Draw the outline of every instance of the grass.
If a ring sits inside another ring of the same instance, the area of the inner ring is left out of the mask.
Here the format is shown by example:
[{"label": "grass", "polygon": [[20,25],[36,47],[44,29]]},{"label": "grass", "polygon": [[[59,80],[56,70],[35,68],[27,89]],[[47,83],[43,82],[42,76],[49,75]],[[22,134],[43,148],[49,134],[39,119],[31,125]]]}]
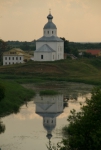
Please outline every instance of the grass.
[{"label": "grass", "polygon": [[17,113],[18,112],[21,105],[25,103],[26,99],[28,102],[35,94],[35,92],[31,90],[26,89],[17,83],[13,81],[8,81],[0,80],[0,84],[1,83],[4,85],[5,89],[5,98],[1,101],[0,102],[0,116],[5,116],[7,114],[13,113],[13,112]]},{"label": "grass", "polygon": [[[31,61],[25,64],[18,64],[6,66],[0,66],[0,82],[3,83],[6,89],[6,95],[4,99],[0,102],[0,116],[4,115],[5,114],[14,112],[18,112],[21,105],[24,104],[25,101],[23,100],[27,99],[28,100],[35,95],[35,92],[24,88],[19,84],[32,83],[36,84],[43,83],[44,83],[48,81],[59,81],[74,82],[83,83],[101,86],[101,60],[97,58],[90,59],[84,58],[81,59],[71,60],[69,59],[65,60],[61,60],[53,62],[35,62]],[[55,91],[46,90],[44,91],[40,91],[40,94],[43,95],[53,95],[58,93]]]},{"label": "grass", "polygon": [[90,59],[84,58],[83,59],[71,60],[61,60],[53,62],[35,62],[31,61],[25,64],[20,64],[8,66],[1,66],[0,69],[0,78],[2,79],[6,79],[13,80],[21,84],[26,83],[35,83],[35,84],[48,81],[48,80],[57,81],[80,82],[84,83],[97,85],[101,85],[101,60],[97,58]]},{"label": "grass", "polygon": [[56,91],[52,90],[42,90],[44,91],[40,91],[40,94],[41,96],[46,95],[55,95],[60,94]]}]

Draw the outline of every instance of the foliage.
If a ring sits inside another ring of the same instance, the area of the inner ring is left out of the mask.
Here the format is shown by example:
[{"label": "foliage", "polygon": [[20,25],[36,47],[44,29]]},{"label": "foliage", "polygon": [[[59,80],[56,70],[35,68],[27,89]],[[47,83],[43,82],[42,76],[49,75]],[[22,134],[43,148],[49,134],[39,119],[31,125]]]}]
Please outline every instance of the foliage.
[{"label": "foliage", "polygon": [[60,150],[100,150],[101,148],[101,90],[98,88],[94,88],[92,92],[92,95],[90,100],[88,99],[86,100],[86,104],[83,106],[82,107],[80,112],[77,112],[74,110],[71,111],[71,115],[69,116],[67,120],[69,121],[69,125],[64,127],[63,129],[63,133],[64,137],[62,141],[62,146],[61,144]]},{"label": "foliage", "polygon": [[60,38],[64,41],[64,52],[66,53],[70,53],[69,41],[68,41],[63,37]]},{"label": "foliage", "polygon": [[64,130],[64,135],[68,136],[67,137],[66,139],[63,139],[63,143],[66,149],[67,146],[69,150],[93,150],[100,150],[101,146],[101,92],[99,88],[95,88],[92,93],[92,96],[90,100],[88,98],[86,101],[86,105],[82,107],[81,112],[76,112],[75,110],[71,111],[71,116],[69,116],[68,120],[70,124],[69,125],[68,127],[64,127],[63,132]]},{"label": "foliage", "polygon": [[2,60],[2,55],[4,51],[5,53],[7,46],[6,42],[4,42],[1,38],[0,40],[0,63]]},{"label": "foliage", "polygon": [[63,37],[64,38],[60,38],[64,41],[64,52],[66,53],[75,55],[77,57],[78,56],[78,52],[77,48],[76,48],[72,45],[70,45],[70,42]]},{"label": "foliage", "polygon": [[35,94],[36,93],[32,90],[30,90],[26,89],[17,83],[13,81],[8,81],[0,80],[1,84],[2,82],[5,87],[5,96],[3,100],[4,101],[0,101],[0,116],[4,116],[11,113],[15,112],[16,113],[18,112],[21,105],[26,104],[26,102],[30,100]]},{"label": "foliage", "polygon": [[42,90],[44,91],[40,91],[40,95],[54,95],[58,94],[58,92],[53,90]]},{"label": "foliage", "polygon": [[5,125],[0,121],[0,134],[3,133],[4,133],[5,129]]},{"label": "foliage", "polygon": [[36,48],[35,44],[36,46],[36,41],[35,40],[31,42],[23,41],[25,42],[19,41],[8,41],[7,44],[8,44],[10,48],[15,48],[13,47],[19,48],[25,51],[35,50]]},{"label": "foliage", "polygon": [[89,53],[85,52],[83,52],[83,57],[92,58],[96,57],[95,56]]},{"label": "foliage", "polygon": [[0,86],[0,102],[5,96],[5,88],[1,83]]}]

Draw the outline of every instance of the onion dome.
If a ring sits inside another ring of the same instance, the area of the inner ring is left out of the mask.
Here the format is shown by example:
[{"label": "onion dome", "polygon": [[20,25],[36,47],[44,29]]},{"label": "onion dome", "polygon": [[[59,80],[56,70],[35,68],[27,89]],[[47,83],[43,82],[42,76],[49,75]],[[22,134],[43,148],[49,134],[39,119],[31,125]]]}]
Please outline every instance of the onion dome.
[{"label": "onion dome", "polygon": [[56,25],[52,22],[53,17],[50,13],[47,17],[48,21],[49,22],[45,24],[44,29],[57,29]]},{"label": "onion dome", "polygon": [[47,19],[53,19],[53,17],[50,13],[47,17]]},{"label": "onion dome", "polygon": [[47,134],[46,137],[50,140],[52,136],[52,134]]}]

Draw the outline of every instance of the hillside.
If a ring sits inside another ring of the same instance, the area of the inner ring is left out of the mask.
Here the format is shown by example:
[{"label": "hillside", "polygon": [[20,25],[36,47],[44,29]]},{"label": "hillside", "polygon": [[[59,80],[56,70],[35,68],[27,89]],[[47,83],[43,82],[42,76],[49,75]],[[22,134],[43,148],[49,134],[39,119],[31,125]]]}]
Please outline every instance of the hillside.
[{"label": "hillside", "polygon": [[1,78],[10,79],[15,79],[20,82],[21,81],[22,83],[25,79],[27,80],[23,82],[30,82],[36,79],[51,80],[62,80],[71,81],[88,83],[97,84],[101,84],[101,60],[96,58],[94,59],[82,59],[70,60],[70,59],[58,61],[52,62],[37,62],[31,61],[25,64],[19,64],[7,66],[0,66],[0,76]]}]

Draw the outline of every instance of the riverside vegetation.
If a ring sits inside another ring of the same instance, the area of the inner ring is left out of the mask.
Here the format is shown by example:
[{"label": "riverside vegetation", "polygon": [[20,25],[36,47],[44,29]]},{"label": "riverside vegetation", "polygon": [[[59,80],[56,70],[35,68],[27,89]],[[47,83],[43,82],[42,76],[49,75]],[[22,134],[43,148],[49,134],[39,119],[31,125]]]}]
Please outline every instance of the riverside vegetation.
[{"label": "riverside vegetation", "polygon": [[49,80],[56,81],[63,81],[78,82],[90,84],[97,85],[101,85],[101,59],[99,58],[89,58],[91,59],[83,58],[79,58],[81,59],[71,60],[69,59],[52,62],[36,62],[30,61],[24,64],[18,64],[6,66],[0,66],[0,78],[2,79],[6,79],[13,80],[21,84],[22,83],[35,83],[44,82]]},{"label": "riverside vegetation", "polygon": [[[24,100],[27,96],[28,99],[33,96],[34,93],[35,92],[27,89],[25,89],[19,84],[26,83],[32,83],[36,84],[48,81],[50,80],[55,81],[66,81],[79,82],[97,85],[101,86],[101,60],[97,58],[91,59],[85,59],[81,58],[83,59],[71,60],[64,60],[53,62],[33,62],[31,61],[25,64],[19,64],[8,66],[1,66],[0,69],[0,76],[1,80],[0,81],[6,88],[5,98],[0,102],[0,114],[7,113],[16,112],[19,110],[19,106],[23,104]],[[52,146],[48,147],[49,150],[81,150],[100,150],[101,146],[101,113],[101,93],[100,89],[95,89],[92,93],[92,95],[91,100],[86,100],[86,105],[82,107],[81,112],[75,112],[75,110],[71,111],[71,114],[68,119],[70,125],[63,128],[63,133],[65,136],[60,144],[59,142],[57,148]]]},{"label": "riverside vegetation", "polygon": [[[85,83],[90,84],[97,85],[101,86],[101,62],[100,58],[89,58],[91,59],[84,58],[80,58],[82,59],[70,60],[71,59],[57,61],[53,62],[35,62],[31,61],[27,63],[23,64],[18,64],[6,66],[0,66],[0,83],[2,83],[5,87],[5,97],[0,103],[0,115],[9,113],[16,112],[18,111],[20,106],[24,103],[26,99],[28,100],[35,95],[35,92],[31,90],[25,89],[25,88],[21,86],[21,84],[28,83],[33,83],[35,84],[44,83],[48,81],[57,81],[76,82]],[[53,94],[55,92],[47,91],[43,91],[43,93],[41,92],[40,94],[49,94],[49,93]]]},{"label": "riverside vegetation", "polygon": [[47,146],[48,150],[101,150],[101,92],[100,88],[94,88],[92,92],[92,94],[91,99],[87,99],[86,102],[86,104],[81,107],[81,111],[79,112],[74,111],[76,110],[71,110],[71,114],[68,118],[67,121],[68,119],[69,124],[64,127],[63,129],[63,133],[64,137],[61,142],[58,143],[56,147],[50,143],[50,146]]},{"label": "riverside vegetation", "polygon": [[[0,101],[0,115],[1,117],[14,112],[15,113],[17,113],[18,112],[21,105],[25,103],[25,102],[30,100],[32,96],[33,97],[35,94],[35,92],[31,90],[26,89],[19,84],[13,81],[8,81],[0,80],[0,84],[2,84],[5,89],[5,96],[1,98],[3,99],[1,100]],[[2,91],[1,89],[0,92],[0,96],[2,92]]]}]

